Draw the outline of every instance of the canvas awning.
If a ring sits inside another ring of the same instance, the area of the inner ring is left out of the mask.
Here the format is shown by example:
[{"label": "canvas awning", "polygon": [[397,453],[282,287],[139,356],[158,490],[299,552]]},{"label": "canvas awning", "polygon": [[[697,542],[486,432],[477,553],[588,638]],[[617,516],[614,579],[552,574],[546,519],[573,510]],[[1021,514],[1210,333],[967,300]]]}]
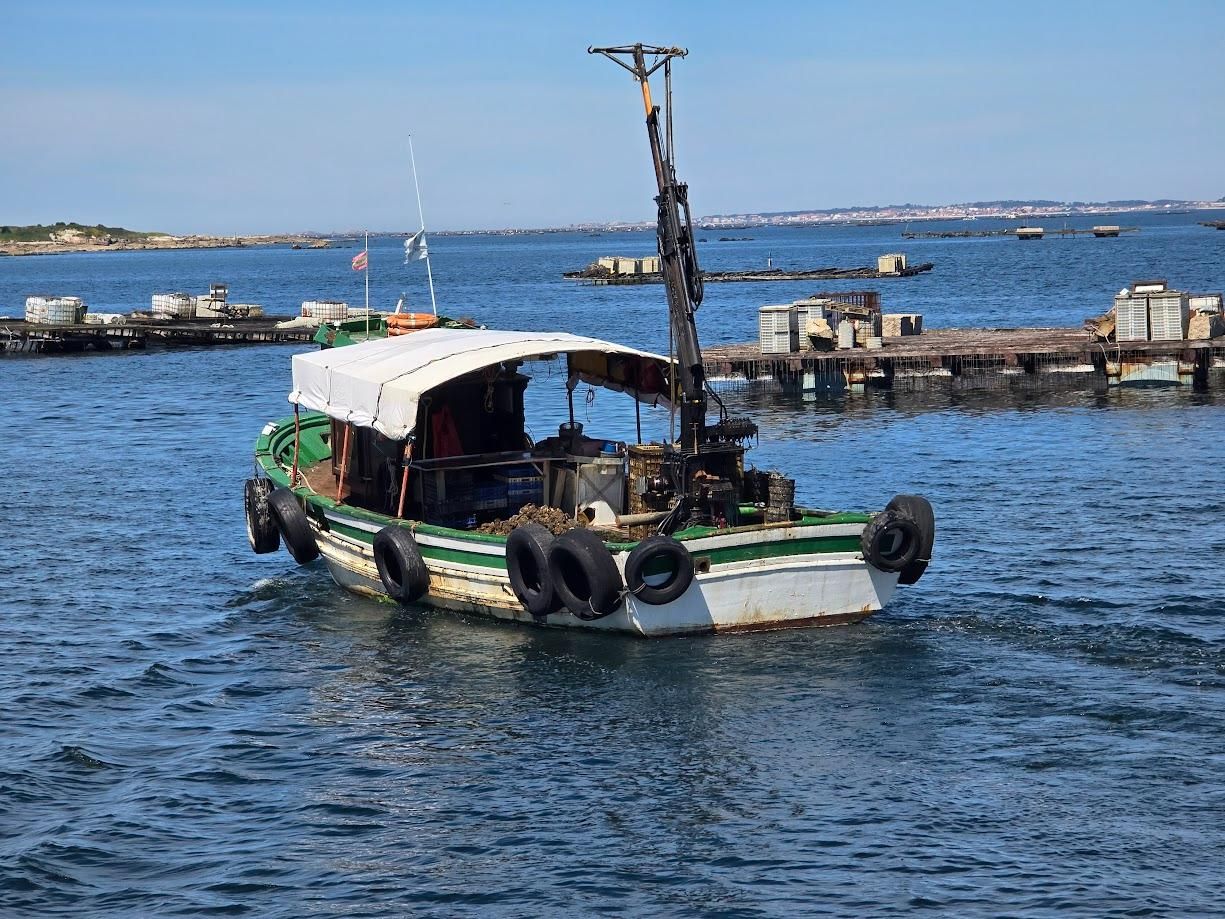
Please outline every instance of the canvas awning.
[{"label": "canvas awning", "polygon": [[448,382],[505,362],[526,361],[564,354],[570,356],[571,375],[567,384],[572,388],[580,381],[630,393],[646,404],[668,406],[667,358],[593,338],[569,334],[456,329],[430,329],[348,346],[295,355],[292,360],[293,388],[288,400],[304,409],[320,411],[331,417],[363,427],[371,427],[390,438],[400,440],[412,432],[417,420],[418,403],[426,393]]}]

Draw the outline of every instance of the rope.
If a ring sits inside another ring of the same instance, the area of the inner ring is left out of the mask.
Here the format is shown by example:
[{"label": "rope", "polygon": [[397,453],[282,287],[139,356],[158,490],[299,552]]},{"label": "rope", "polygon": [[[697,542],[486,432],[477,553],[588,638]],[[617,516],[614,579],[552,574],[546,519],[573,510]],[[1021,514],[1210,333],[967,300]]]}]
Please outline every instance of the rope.
[{"label": "rope", "polygon": [[496,367],[488,368],[487,366],[482,372],[484,378],[486,383],[486,387],[483,407],[487,414],[494,414],[494,385],[498,377],[500,368]]}]

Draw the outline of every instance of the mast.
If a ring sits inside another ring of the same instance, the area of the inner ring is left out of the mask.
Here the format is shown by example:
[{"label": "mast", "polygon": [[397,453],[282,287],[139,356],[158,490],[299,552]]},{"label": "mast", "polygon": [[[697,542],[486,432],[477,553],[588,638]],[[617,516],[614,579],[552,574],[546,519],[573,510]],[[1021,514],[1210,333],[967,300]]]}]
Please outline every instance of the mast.
[{"label": "mast", "polygon": [[[693,238],[687,185],[677,181],[671,140],[670,65],[671,59],[686,57],[687,50],[676,47],[657,47],[639,43],[629,46],[589,48],[588,52],[601,54],[628,70],[641,87],[647,129],[659,194],[655,199],[658,207],[657,237],[669,308],[670,326],[678,357],[680,390],[681,452],[690,455],[701,454],[707,442],[706,422],[707,394],[702,355],[694,315],[702,300],[703,288]],[[667,147],[660,138],[659,109],[652,100],[648,77],[661,67],[665,67]],[[647,56],[653,57],[648,67]]]},{"label": "mast", "polygon": [[[409,135],[410,156],[419,214],[419,219],[423,240],[425,228],[422,204],[415,162],[415,154],[413,147],[412,134]],[[425,257],[431,300],[432,312],[437,316],[437,309],[431,268],[427,244],[425,251]]]}]

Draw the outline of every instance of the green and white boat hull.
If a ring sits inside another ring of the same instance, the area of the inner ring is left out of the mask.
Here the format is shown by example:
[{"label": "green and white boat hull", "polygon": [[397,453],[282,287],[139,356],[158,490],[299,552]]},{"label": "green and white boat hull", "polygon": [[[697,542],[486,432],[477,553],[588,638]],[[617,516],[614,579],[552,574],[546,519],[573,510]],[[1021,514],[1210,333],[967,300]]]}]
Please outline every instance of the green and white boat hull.
[{"label": "green and white boat hull", "polygon": [[[856,513],[833,514],[802,511],[799,521],[715,530],[695,527],[673,534],[692,555],[697,573],[687,592],[669,604],[651,605],[628,593],[613,613],[597,620],[582,620],[564,611],[549,615],[542,625],[658,636],[832,625],[859,621],[889,602],[898,583],[898,573],[881,571],[864,560],[859,539],[871,515]],[[337,585],[374,598],[387,596],[374,560],[373,537],[391,523],[410,530],[430,571],[430,588],[421,605],[522,622],[536,622],[513,594],[507,570],[504,537],[401,520],[343,504],[300,486],[294,490],[303,503],[321,555]],[[293,420],[267,425],[256,446],[256,461],[275,485],[288,485],[292,460]],[[319,436],[326,418],[303,416],[303,461],[317,461],[327,455]],[[621,575],[634,542],[606,542]]]},{"label": "green and white boat hull", "polygon": [[[882,607],[893,595],[899,575],[876,570],[864,561],[857,547],[865,521],[749,528],[710,535],[675,534],[693,556],[698,569],[692,585],[677,601],[655,606],[628,595],[611,615],[592,621],[583,621],[563,611],[549,615],[547,625],[625,632],[648,636],[828,625],[857,621]],[[505,539],[493,536],[481,541],[465,531],[426,532],[418,525],[413,533],[430,571],[431,587],[423,603],[441,608],[525,622],[533,621],[512,592],[506,568]],[[353,517],[341,506],[324,510],[328,531],[317,531],[319,549],[336,583],[369,596],[386,596],[373,557],[372,543],[380,525]],[[608,544],[622,577],[632,543]]]}]

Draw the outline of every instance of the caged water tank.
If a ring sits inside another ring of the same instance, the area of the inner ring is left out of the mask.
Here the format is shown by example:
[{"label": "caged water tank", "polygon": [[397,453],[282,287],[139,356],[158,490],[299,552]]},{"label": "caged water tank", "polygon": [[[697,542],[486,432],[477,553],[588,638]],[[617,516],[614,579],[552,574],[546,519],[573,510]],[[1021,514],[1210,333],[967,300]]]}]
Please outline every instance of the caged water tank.
[{"label": "caged water tank", "polygon": [[328,300],[309,300],[302,302],[300,315],[305,318],[315,319],[321,322],[344,320],[348,314],[347,302]]},{"label": "caged water tank", "polygon": [[194,319],[196,312],[196,297],[185,293],[178,292],[174,293],[156,293],[152,295],[152,313],[154,317],[165,319]]},{"label": "caged water tank", "polygon": [[60,297],[44,295],[36,295],[26,298],[25,317],[27,322],[41,324],[77,324],[83,320],[86,309],[84,302],[79,297]]}]

